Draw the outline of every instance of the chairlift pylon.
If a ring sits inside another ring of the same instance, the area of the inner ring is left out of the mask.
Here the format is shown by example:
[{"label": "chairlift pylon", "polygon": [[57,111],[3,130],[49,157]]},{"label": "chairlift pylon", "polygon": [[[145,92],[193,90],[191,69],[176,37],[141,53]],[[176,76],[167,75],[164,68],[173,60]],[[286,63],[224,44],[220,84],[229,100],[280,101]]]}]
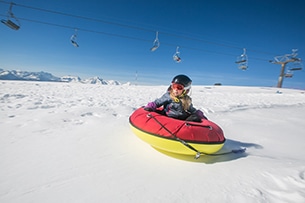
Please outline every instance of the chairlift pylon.
[{"label": "chairlift pylon", "polygon": [[76,42],[77,38],[77,29],[75,29],[75,33],[72,35],[70,39],[73,46],[77,48],[78,47],[79,47],[78,43]]},{"label": "chairlift pylon", "polygon": [[153,52],[154,51],[160,46],[160,43],[158,37],[158,30],[156,33],[156,37],[153,43],[153,45],[150,50],[151,51]]},{"label": "chairlift pylon", "polygon": [[247,70],[248,66],[248,58],[246,54],[246,50],[244,47],[243,51],[243,55],[242,53],[241,55],[237,57],[237,59],[235,63],[239,64],[238,65],[238,68],[242,70]]},{"label": "chairlift pylon", "polygon": [[[17,5],[15,3],[11,2],[10,5],[6,21],[5,19],[0,20],[2,21],[1,22],[10,28],[14,30],[19,30],[20,28],[20,23],[18,19],[16,18],[12,12],[12,9],[13,5]],[[15,20],[10,20],[13,19]]]},{"label": "chairlift pylon", "polygon": [[173,56],[173,60],[178,63],[180,63],[181,62],[180,53],[178,50],[179,48],[179,46],[177,46],[175,54]]}]

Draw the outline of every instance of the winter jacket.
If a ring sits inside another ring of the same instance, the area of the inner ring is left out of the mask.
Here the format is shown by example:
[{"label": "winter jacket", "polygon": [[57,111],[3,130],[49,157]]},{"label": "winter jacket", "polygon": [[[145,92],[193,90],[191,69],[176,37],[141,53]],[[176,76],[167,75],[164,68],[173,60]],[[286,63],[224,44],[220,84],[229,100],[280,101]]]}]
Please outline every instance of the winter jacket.
[{"label": "winter jacket", "polygon": [[189,116],[194,113],[196,112],[196,110],[191,103],[190,107],[185,111],[183,108],[182,102],[179,100],[175,101],[174,102],[170,96],[170,92],[166,92],[164,95],[154,101],[154,102],[156,105],[156,107],[160,107],[163,106],[164,108],[164,110],[163,110],[166,115],[170,117],[179,119],[184,120]]}]

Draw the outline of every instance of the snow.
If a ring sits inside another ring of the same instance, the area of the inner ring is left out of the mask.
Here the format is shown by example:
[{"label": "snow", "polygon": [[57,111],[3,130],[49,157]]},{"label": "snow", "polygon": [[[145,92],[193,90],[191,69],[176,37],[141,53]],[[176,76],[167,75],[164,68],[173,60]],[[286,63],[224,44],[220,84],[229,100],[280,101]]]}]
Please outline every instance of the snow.
[{"label": "snow", "polygon": [[128,119],[133,110],[162,95],[168,86],[100,85],[69,83],[16,81],[0,81],[0,171],[0,202],[10,203],[15,202],[141,202],[232,202],[236,203],[253,202],[305,202],[305,159],[304,155],[305,143],[305,94],[303,90],[281,89],[265,87],[193,86],[192,91],[193,104],[197,108],[203,110],[208,118],[221,126],[227,139],[224,148],[219,152],[224,152],[232,149],[246,147],[246,153],[213,157],[201,156],[197,161],[192,157],[177,158],[155,150],[131,132]]}]

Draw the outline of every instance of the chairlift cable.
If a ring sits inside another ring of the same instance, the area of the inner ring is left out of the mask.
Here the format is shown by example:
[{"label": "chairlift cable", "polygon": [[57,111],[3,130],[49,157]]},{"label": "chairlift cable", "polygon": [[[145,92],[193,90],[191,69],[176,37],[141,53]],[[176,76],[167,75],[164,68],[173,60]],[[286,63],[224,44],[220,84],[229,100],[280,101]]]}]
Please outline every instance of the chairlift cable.
[{"label": "chairlift cable", "polygon": [[[117,37],[128,39],[129,39],[140,41],[149,42],[151,41],[146,39],[134,37],[123,35],[105,32],[93,30],[86,29],[82,28],[78,28],[79,31],[82,31],[92,33],[100,34]],[[19,17],[20,20],[26,21],[34,23],[44,24],[45,25],[59,27],[69,29],[75,29],[75,26],[71,26],[53,23],[46,22],[35,20],[25,18],[21,18]],[[196,48],[188,46],[179,46],[185,49],[186,49],[203,52],[206,53],[216,54],[220,55],[235,56],[235,54],[220,52],[216,51],[212,51],[199,48]],[[254,57],[250,57],[248,58],[252,60],[263,61],[271,61],[268,59]],[[175,44],[167,43],[162,43],[163,45],[168,46],[176,46]],[[0,15],[5,17],[7,15],[1,14]]]},{"label": "chairlift cable", "polygon": [[[140,30],[152,32],[154,32],[154,30],[144,28],[135,26],[128,25],[120,23],[112,22],[99,19],[83,16],[72,14],[62,12],[58,11],[51,10],[40,8],[29,6],[22,4],[15,4],[16,6],[23,7],[29,9],[55,14],[60,15],[72,17],[86,20],[98,22],[102,23],[115,25],[118,26],[130,28]],[[9,3],[1,0],[0,1],[0,2],[7,3]]]},{"label": "chairlift cable", "polygon": [[[20,4],[15,4],[18,6],[26,8],[40,11],[45,12],[52,13],[60,15],[66,16],[83,19],[91,21],[94,21],[102,23],[116,25],[116,26],[125,27],[129,28],[134,29],[151,32],[155,32],[154,30],[148,29],[141,27],[133,26],[120,23],[117,23],[103,20],[89,17],[81,16],[73,14],[64,13],[62,12],[45,9],[34,7],[24,5]],[[240,49],[240,47],[232,46],[219,43],[215,43],[213,42],[195,38],[188,37],[180,35],[170,33],[166,32],[159,32],[165,35],[171,36],[179,38],[182,38],[190,40],[198,41],[202,42],[216,45],[221,46],[223,46],[231,48]]]},{"label": "chairlift cable", "polygon": [[[151,41],[146,39],[117,34],[100,31],[86,29],[82,28],[78,28],[78,31],[100,34],[110,36],[128,39],[134,40],[147,42],[151,42]],[[21,18],[19,17],[20,20],[26,21],[34,23],[42,24],[50,26],[59,27],[67,29],[75,29],[75,26],[73,26],[58,24],[54,23],[46,22],[35,20],[25,18]],[[231,56],[236,56],[235,54],[213,51],[197,48],[192,47],[188,46],[179,46],[185,49],[186,49],[203,52],[206,53]],[[269,59],[258,58],[254,57],[248,57],[252,60],[269,61]],[[161,43],[165,46],[176,47],[176,45],[175,44],[167,43]],[[1,14],[0,15],[1,16],[5,16],[7,15]]]},{"label": "chairlift cable", "polygon": [[[14,4],[14,5],[22,7],[36,10],[44,12],[54,13],[55,14],[73,17],[78,18],[104,23],[111,24],[119,26],[124,27],[141,30],[151,32],[155,32],[154,30],[148,29],[142,27],[138,27],[129,25],[102,20],[89,17],[82,16],[55,11],[40,8],[28,6],[20,4]],[[196,38],[183,36],[181,35],[174,34],[167,32],[161,32],[161,34],[172,36],[179,38],[183,38],[189,40],[199,41],[203,43],[207,43],[231,48],[240,49],[240,47],[218,43],[213,42]],[[84,31],[96,33],[109,35],[119,37],[131,39],[138,40],[139,38],[125,36],[116,34],[110,33],[101,32],[92,30],[82,29]],[[33,20],[26,19],[22,18],[25,20],[38,23],[46,24],[61,27],[70,28],[72,27],[64,25],[60,25],[53,23],[49,23]],[[188,47],[186,48],[210,53],[214,53],[224,55],[229,55],[233,56],[233,54],[222,53],[218,52],[212,52],[208,50],[199,49],[197,48]],[[268,54],[273,54],[271,53],[254,50],[249,50],[252,52]],[[250,57],[252,58],[251,59],[264,61],[268,61],[270,60],[259,58]],[[4,3],[9,4],[12,2],[6,2],[2,0],[0,0],[0,3]],[[175,45],[163,43],[164,45],[175,46]],[[143,41],[147,41],[149,40],[143,39],[139,40]]]},{"label": "chairlift cable", "polygon": [[[149,40],[145,39],[144,39],[122,35],[111,33],[99,31],[86,29],[82,28],[78,28],[78,31],[82,31],[87,32],[101,34],[105,35],[118,37],[130,39],[144,41],[149,42]],[[22,20],[35,23],[43,24],[45,25],[58,27],[70,29],[75,29],[75,26],[62,25],[53,23],[46,22],[35,20],[33,20],[25,18],[20,18],[18,19]],[[1,14],[0,14],[1,17],[3,15]]]},{"label": "chairlift cable", "polygon": [[[150,32],[155,32],[155,30],[145,28],[131,25],[103,20],[90,17],[83,16],[72,14],[51,10],[40,8],[29,6],[22,4],[14,4],[17,6],[23,7],[29,9],[56,14],[59,15],[67,16],[92,21],[108,24],[114,25],[122,27]],[[240,47],[221,43],[214,42],[197,38],[180,35],[167,32],[159,32],[160,34],[189,40],[198,41],[203,43],[212,44],[218,46],[228,47],[229,48],[240,49]],[[250,50],[250,51],[258,53],[268,54],[272,55],[276,55],[277,54],[254,50]],[[4,3],[8,4],[11,2],[5,2],[7,1],[0,0],[0,3]]]}]

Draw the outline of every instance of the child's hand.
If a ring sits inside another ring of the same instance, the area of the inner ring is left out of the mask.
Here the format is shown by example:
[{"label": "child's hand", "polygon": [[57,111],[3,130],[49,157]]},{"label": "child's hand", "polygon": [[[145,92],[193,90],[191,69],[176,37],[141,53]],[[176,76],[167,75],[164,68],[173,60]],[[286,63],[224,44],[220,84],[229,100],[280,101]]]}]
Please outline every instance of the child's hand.
[{"label": "child's hand", "polygon": [[207,119],[203,112],[201,110],[197,110],[195,113],[196,115],[202,119]]},{"label": "child's hand", "polygon": [[144,108],[144,110],[149,111],[155,111],[157,107],[155,103],[153,102],[149,102]]}]

